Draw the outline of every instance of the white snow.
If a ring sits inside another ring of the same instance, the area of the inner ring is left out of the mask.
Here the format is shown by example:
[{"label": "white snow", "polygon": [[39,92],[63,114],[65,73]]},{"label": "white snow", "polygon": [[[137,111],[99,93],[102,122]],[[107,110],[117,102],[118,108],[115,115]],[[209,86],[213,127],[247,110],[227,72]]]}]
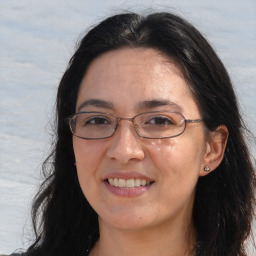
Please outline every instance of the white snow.
[{"label": "white snow", "polygon": [[[211,42],[231,74],[241,105],[242,111],[252,132],[256,135],[256,0],[224,0],[220,1],[212,0],[171,0],[167,1],[153,0],[136,1],[98,0],[91,1],[45,0],[0,0],[0,253],[10,253],[19,248],[27,248],[31,235],[30,219],[29,215],[31,201],[39,183],[40,171],[40,166],[49,151],[49,147],[55,95],[58,82],[73,51],[78,36],[90,26],[98,22],[105,17],[121,10],[137,11],[141,12],[146,9],[157,10],[164,10],[177,12],[192,22]],[[251,149],[255,158],[256,149],[254,144]],[[248,255],[254,255],[252,251]]]}]

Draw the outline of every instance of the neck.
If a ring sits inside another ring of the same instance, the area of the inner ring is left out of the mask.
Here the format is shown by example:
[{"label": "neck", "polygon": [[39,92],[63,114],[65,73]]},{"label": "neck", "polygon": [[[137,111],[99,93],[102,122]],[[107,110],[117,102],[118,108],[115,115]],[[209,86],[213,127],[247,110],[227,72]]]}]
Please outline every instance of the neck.
[{"label": "neck", "polygon": [[179,223],[177,228],[174,223],[170,228],[166,223],[156,230],[145,229],[137,230],[122,230],[104,225],[100,225],[100,237],[89,256],[131,256],[129,255],[152,256],[158,255],[165,256],[193,256],[193,249],[196,243],[196,237],[193,225],[186,225]]}]

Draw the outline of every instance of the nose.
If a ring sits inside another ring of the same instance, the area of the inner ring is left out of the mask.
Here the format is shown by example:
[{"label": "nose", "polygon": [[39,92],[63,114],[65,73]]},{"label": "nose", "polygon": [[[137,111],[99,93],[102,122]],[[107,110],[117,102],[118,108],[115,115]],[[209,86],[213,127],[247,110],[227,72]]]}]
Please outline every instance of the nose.
[{"label": "nose", "polygon": [[126,164],[132,160],[143,160],[145,155],[141,142],[141,139],[134,129],[133,124],[131,121],[127,120],[122,120],[119,124],[115,133],[111,139],[111,144],[108,149],[106,154],[110,159],[114,159],[118,161],[123,164]]}]

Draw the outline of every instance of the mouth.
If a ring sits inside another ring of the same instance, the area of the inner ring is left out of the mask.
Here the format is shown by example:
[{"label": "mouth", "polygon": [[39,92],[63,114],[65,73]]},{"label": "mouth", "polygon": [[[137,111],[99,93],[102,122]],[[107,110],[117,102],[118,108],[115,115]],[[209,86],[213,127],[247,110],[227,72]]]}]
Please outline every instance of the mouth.
[{"label": "mouth", "polygon": [[120,188],[125,188],[125,189],[129,188],[144,187],[149,186],[154,183],[154,181],[146,180],[147,179],[132,178],[128,179],[116,178],[109,178],[105,180],[109,185]]}]

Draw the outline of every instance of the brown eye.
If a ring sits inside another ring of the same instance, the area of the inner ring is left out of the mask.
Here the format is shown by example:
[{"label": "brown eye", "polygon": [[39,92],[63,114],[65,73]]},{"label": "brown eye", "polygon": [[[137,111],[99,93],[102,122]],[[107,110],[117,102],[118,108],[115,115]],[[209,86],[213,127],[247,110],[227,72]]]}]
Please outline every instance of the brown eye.
[{"label": "brown eye", "polygon": [[85,125],[103,125],[112,123],[106,118],[97,116],[95,117],[90,117],[90,118],[86,120]]},{"label": "brown eye", "polygon": [[145,123],[148,124],[152,124],[162,126],[174,125],[175,123],[172,119],[166,116],[158,116],[151,118]]}]

